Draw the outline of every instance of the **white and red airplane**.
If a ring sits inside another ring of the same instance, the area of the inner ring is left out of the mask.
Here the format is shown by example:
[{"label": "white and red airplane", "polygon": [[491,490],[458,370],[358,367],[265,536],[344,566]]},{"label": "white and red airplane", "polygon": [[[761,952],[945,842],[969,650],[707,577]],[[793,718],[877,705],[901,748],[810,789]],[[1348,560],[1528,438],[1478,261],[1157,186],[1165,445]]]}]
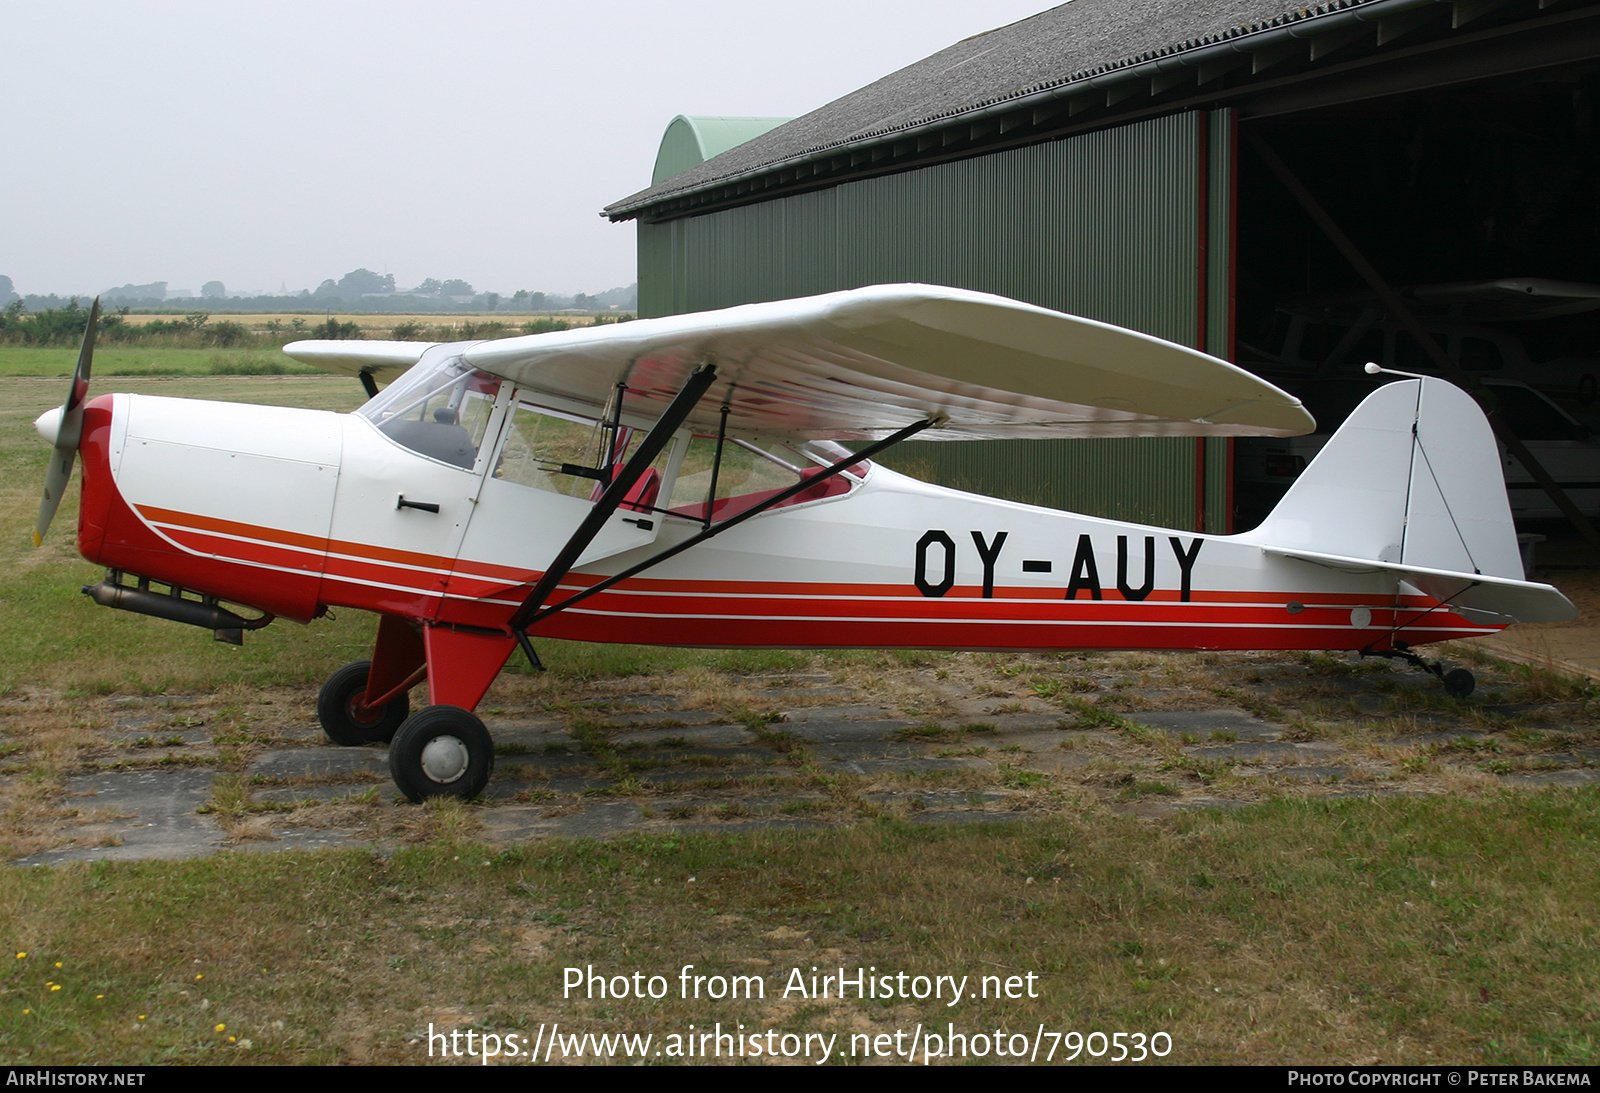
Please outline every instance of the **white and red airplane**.
[{"label": "white and red airplane", "polygon": [[[42,416],[37,427],[55,449],[35,537],[45,533],[79,451],[84,465],[78,549],[109,574],[85,591],[103,604],[202,626],[233,642],[277,616],[306,622],[337,606],[380,615],[372,657],[334,672],[318,697],[319,720],[336,744],[390,741],[390,771],[408,798],[479,795],[493,767],[491,736],[472,711],[518,644],[537,666],[536,637],[708,647],[889,647],[982,650],[1343,650],[1408,659],[1468,694],[1473,677],[1420,659],[1411,647],[1575,614],[1558,590],[1525,580],[1491,432],[1474,401],[1440,379],[1408,379],[1376,388],[1261,526],[1234,537],[1165,530],[997,500],[927,484],[870,462],[872,455],[904,440],[1303,434],[1314,424],[1296,399],[1231,364],[1162,340],[990,295],[906,284],[572,331],[473,343],[295,342],[285,350],[299,360],[358,375],[373,397],[353,415],[120,394],[86,399],[94,332],[92,317],[66,406]],[[428,705],[412,715],[407,692],[426,680]]]}]

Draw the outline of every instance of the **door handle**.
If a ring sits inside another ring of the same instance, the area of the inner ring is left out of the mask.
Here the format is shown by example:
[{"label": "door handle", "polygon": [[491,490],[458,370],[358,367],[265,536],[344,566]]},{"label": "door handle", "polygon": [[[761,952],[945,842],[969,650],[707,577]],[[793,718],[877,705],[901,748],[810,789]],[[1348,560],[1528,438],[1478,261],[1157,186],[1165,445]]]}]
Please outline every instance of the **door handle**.
[{"label": "door handle", "polygon": [[424,502],[407,500],[404,495],[399,494],[396,509],[410,508],[425,511],[436,514],[440,512],[440,505],[436,503]]}]

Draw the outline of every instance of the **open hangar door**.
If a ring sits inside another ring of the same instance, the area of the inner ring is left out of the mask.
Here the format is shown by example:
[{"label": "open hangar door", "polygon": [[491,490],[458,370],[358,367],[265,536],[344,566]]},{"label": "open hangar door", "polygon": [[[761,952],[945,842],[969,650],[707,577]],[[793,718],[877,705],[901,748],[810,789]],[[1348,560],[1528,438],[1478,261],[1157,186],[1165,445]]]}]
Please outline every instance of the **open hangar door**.
[{"label": "open hangar door", "polygon": [[[1366,361],[1402,370],[1438,374],[1438,367],[1256,149],[1262,145],[1277,156],[1457,367],[1483,383],[1501,416],[1587,517],[1600,516],[1600,440],[1588,430],[1600,414],[1600,61],[1263,117],[1240,111],[1236,194],[1235,341],[1237,362],[1300,396],[1319,420],[1317,435],[1292,441],[1243,439],[1235,447],[1235,528],[1254,527],[1361,398],[1389,377],[1365,375]],[[1556,506],[1517,461],[1502,455],[1518,524],[1541,529],[1560,516]]]}]

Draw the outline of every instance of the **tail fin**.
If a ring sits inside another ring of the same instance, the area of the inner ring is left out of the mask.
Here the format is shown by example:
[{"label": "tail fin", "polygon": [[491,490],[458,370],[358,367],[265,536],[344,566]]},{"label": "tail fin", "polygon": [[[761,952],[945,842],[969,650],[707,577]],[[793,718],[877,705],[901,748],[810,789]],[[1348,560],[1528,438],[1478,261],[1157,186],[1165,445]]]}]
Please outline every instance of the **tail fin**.
[{"label": "tail fin", "polygon": [[1438,379],[1415,379],[1387,384],[1370,394],[1332,437],[1262,525],[1241,537],[1272,553],[1345,569],[1387,570],[1436,599],[1481,616],[1498,616],[1502,622],[1555,620],[1575,617],[1573,606],[1553,587],[1526,582],[1494,437],[1480,408],[1464,391]]}]

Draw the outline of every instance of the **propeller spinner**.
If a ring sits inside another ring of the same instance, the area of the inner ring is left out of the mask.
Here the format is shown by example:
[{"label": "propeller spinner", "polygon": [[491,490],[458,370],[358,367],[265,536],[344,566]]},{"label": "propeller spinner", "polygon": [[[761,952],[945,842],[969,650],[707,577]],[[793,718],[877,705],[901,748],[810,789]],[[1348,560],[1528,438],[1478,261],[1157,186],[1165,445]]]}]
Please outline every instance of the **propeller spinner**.
[{"label": "propeller spinner", "polygon": [[34,424],[43,437],[53,443],[53,450],[34,532],[34,546],[39,546],[52,521],[68,483],[81,437],[84,406],[86,402],[99,309],[97,297],[91,309],[66,404],[40,416]]}]

